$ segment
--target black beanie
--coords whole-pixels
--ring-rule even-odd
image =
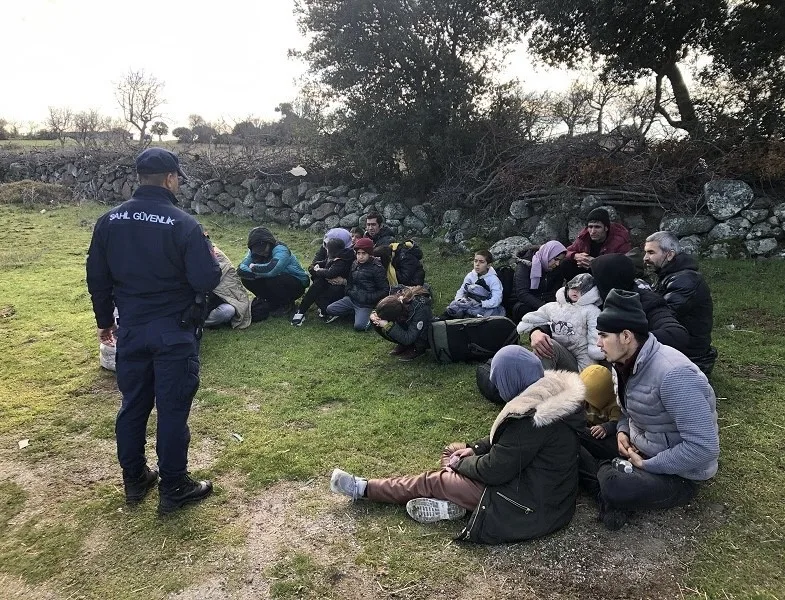
[[[632,260],[624,254],[608,254],[596,257],[592,260],[590,270],[601,298],[604,300],[611,289],[616,288],[630,290],[634,290],[635,266]]]
[[[260,226],[252,229],[249,233],[247,246],[251,252],[261,256],[262,254],[261,250],[264,244],[269,244],[271,248],[275,246],[277,242],[273,234],[265,227]]]
[[[595,208],[588,214],[587,219],[587,224],[590,222],[602,222],[606,227],[610,228],[610,219],[609,214],[606,209],[599,208]]]
[[[597,331],[609,333],[619,333],[626,329],[635,333],[647,334],[649,329],[647,317],[642,307],[638,293],[619,289],[612,289],[606,298],[603,310],[597,318]]]

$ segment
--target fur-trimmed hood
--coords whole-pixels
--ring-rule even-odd
[[[547,370],[542,378],[506,404],[497,417],[490,431],[490,439],[494,442],[494,436],[498,428],[505,419],[521,417],[530,413],[535,427],[544,427],[562,418],[577,430],[584,425],[584,417],[580,414],[585,398],[585,387],[578,373],[560,370]],[[578,418],[568,418],[576,415]]]

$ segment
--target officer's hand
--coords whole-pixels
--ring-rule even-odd
[[[114,333],[117,328],[115,324],[105,329],[98,328],[97,331],[98,338],[100,343],[107,345],[114,346],[115,344]]]

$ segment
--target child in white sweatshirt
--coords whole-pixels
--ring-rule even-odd
[[[475,253],[473,264],[474,268],[465,277],[453,300],[448,306],[443,316],[450,319],[469,317],[504,316],[506,311],[502,305],[503,290],[501,282],[492,266],[494,256],[487,250],[480,250]]]
[[[518,333],[528,333],[540,327],[549,326],[551,331],[551,338],[560,344],[574,356],[577,362],[579,371],[602,360],[604,355],[597,345],[598,337],[596,323],[600,310],[601,298],[590,274],[579,274],[569,281],[566,286],[556,292],[556,301],[545,304],[536,311],[525,314],[517,327]]]

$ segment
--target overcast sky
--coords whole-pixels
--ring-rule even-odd
[[[286,58],[289,48],[303,48],[305,44],[297,29],[293,12],[294,0],[224,0],[207,4],[177,0],[141,0],[119,3],[100,0],[7,0],[2,2],[2,34],[0,38],[0,54],[3,58],[0,117],[24,125],[31,121],[43,124],[50,105],[81,110],[93,108],[106,115],[121,116],[114,97],[114,84],[130,69],[143,69],[165,83],[165,120],[173,127],[186,124],[188,114],[197,113],[209,121],[224,118],[231,123],[250,115],[272,120],[278,119],[274,107],[297,96],[297,79],[306,70],[303,64]],[[520,77],[537,89],[567,87],[565,74],[534,72],[521,51],[508,59],[509,69],[501,78]]]

